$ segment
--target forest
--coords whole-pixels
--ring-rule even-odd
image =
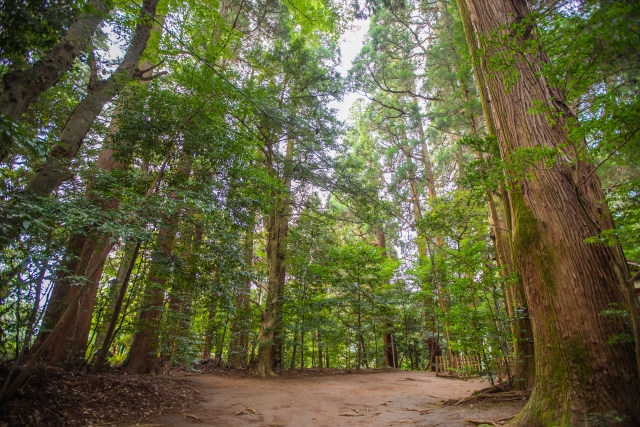
[[[640,416],[640,3],[634,0],[6,0],[0,3],[0,409],[24,398],[27,385],[48,367],[89,375],[165,376],[172,370],[193,371],[202,366],[243,372],[264,382],[292,372],[396,370],[430,372],[442,367],[459,378],[480,377],[489,385],[506,383],[508,393],[526,393],[527,399],[509,426],[638,426]],[[21,418],[1,425],[41,425]],[[355,51],[351,64],[341,60],[348,49]]]

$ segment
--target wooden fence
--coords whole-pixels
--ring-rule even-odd
[[[459,378],[466,378],[475,377],[488,373],[479,356],[473,356],[455,355],[450,358],[446,356],[436,356],[436,376]],[[500,383],[508,381],[513,374],[514,365],[513,358],[502,356],[492,359],[491,376]]]

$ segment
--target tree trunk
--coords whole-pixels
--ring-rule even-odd
[[[72,285],[72,278],[78,268],[81,261],[80,257],[84,246],[86,242],[86,236],[82,234],[72,234],[67,244],[65,252],[64,263],[58,268],[51,293],[43,318],[39,333],[35,341],[33,348],[38,348],[48,337],[51,331],[57,323],[65,311],[68,305],[69,290]]]
[[[266,221],[267,225],[267,235],[266,250],[269,273],[267,283],[267,288],[264,311],[261,318],[260,329],[258,355],[258,372],[260,376],[273,375],[272,367],[272,351],[274,332],[276,328],[278,300],[279,299],[280,277],[278,265],[280,261],[279,256],[281,239],[279,235],[281,230],[279,222],[282,218],[278,214],[279,208],[277,203],[274,207],[274,213],[269,215]]]
[[[79,303],[76,308],[76,312],[70,314],[70,318],[51,345],[45,358],[50,364],[56,364],[69,362],[76,364],[85,357],[89,332],[91,328],[93,310],[104,265],[101,265],[91,283],[88,284],[89,288],[84,292]],[[102,251],[111,244],[109,235],[103,233],[89,232],[82,250],[80,268],[75,271],[75,276],[84,276],[87,266],[95,263],[92,259],[101,256]],[[96,165],[100,170],[110,172],[123,166],[113,158],[113,150],[109,148],[110,138],[106,137],[104,147],[99,153]],[[103,198],[94,196],[92,188],[95,182],[89,182],[86,197],[105,211],[113,211],[119,208],[120,199],[103,200]],[[109,136],[117,132],[117,126],[113,119],[109,128]],[[73,286],[69,291],[68,300],[72,299],[77,290]]]
[[[394,368],[398,368],[398,361],[397,348],[395,344],[395,340],[394,336],[392,332],[387,331],[383,335],[383,344],[384,348],[385,360],[386,367]],[[393,326],[388,322],[387,327],[388,331]]]
[[[84,363],[88,337],[90,332],[94,305],[104,265],[103,254],[112,244],[106,235],[100,236],[88,236],[82,251],[81,260],[75,273],[76,276],[86,276],[86,287],[77,305],[73,308],[68,319],[52,342],[44,358],[47,363],[52,364],[64,363],[73,366],[78,366]],[[71,286],[68,291],[67,300],[71,300],[79,290],[79,286]],[[89,272],[93,272],[92,277],[88,276]]]
[[[128,247],[125,247],[123,258],[117,274],[116,281],[120,288],[117,299],[115,303],[107,331],[106,332],[92,369],[92,373],[99,373],[107,357],[108,352],[114,333],[117,322],[127,290],[131,274],[138,256],[140,246],[140,242],[135,242],[131,251]]]
[[[155,16],[158,0],[145,0],[138,25],[137,25],[124,58],[112,75],[106,80],[97,81],[97,76],[91,79],[87,96],[78,105],[67,121],[61,132],[59,140],[48,156],[46,161],[40,166],[24,190],[25,195],[47,196],[57,189],[63,181],[71,177],[70,163],[75,157],[83,143],[87,133],[98,115],[102,112],[103,107],[132,79],[141,74],[138,67],[150,35],[152,23],[148,16]],[[4,226],[5,234],[0,243],[0,247],[9,244],[19,236],[21,229],[21,225],[15,222],[21,217],[15,211],[20,208],[18,204],[13,204],[6,207],[0,216],[0,226]]]
[[[165,286],[170,274],[173,246],[176,236],[180,213],[179,211],[166,218],[160,229],[156,242],[157,246],[153,253],[143,298],[145,307],[140,311],[137,330],[134,335],[127,365],[127,372],[137,374],[161,374],[162,370],[157,354],[159,346],[160,320],[164,308],[165,296]],[[189,177],[191,170],[190,160],[187,156],[179,174],[185,179]],[[172,191],[170,198],[177,199],[178,195]]]
[[[282,362],[274,357],[274,347],[279,348],[281,353],[281,319],[278,314],[281,303],[280,299],[283,292],[286,273],[284,262],[285,258],[285,249],[284,244],[288,231],[289,209],[289,194],[274,193],[272,212],[265,221],[268,235],[266,245],[267,260],[269,269],[265,307],[260,327],[258,358],[258,373],[262,376],[273,375],[274,362]],[[293,139],[289,137],[288,142],[282,179],[284,183],[286,191],[290,191],[293,153]],[[273,160],[273,144],[269,144],[266,149],[270,154],[266,160],[270,175],[275,175]]]
[[[514,388],[516,390],[528,389],[534,386],[535,374],[534,351],[533,335],[531,323],[524,294],[524,286],[519,275],[514,286],[507,288],[506,302],[509,318],[514,320],[512,331],[514,338],[514,350],[517,360]],[[458,5],[467,43],[472,58],[474,75],[485,119],[488,134],[497,138],[497,130],[490,103],[488,90],[479,55],[477,42],[472,25],[470,13],[466,0],[458,0]],[[516,271],[512,258],[511,243],[510,235],[512,228],[508,206],[503,206],[505,217],[504,223],[499,219],[492,193],[488,192],[488,203],[495,236],[494,245],[498,262],[502,272],[512,276]],[[502,201],[509,204],[505,193]],[[506,235],[502,229],[508,230]]]
[[[321,335],[319,331],[317,332],[318,352],[318,367],[323,370],[323,364],[324,360],[323,355],[323,345]]]
[[[162,372],[157,354],[159,343],[159,334],[160,318],[163,312],[165,287],[170,271],[170,263],[176,232],[175,224],[163,224],[157,239],[157,246],[152,256],[148,278],[143,297],[144,308],[142,308],[139,314],[137,330],[134,335],[127,365],[127,372],[134,374],[161,374]]]
[[[436,370],[436,356],[442,356],[442,350],[439,343],[437,339],[433,337],[429,337],[427,339],[427,343],[429,350],[430,362],[430,371],[435,372]]]
[[[68,163],[74,158],[80,148],[89,129],[106,104],[132,79],[140,72],[138,67],[151,32],[152,22],[148,16],[155,16],[156,8],[159,0],[145,0],[139,21],[122,62],[108,79],[90,84],[89,93],[77,107],[68,120],[61,132],[60,141],[49,155],[47,160],[39,169],[25,189],[26,193],[46,196],[56,189],[69,175]]]
[[[108,14],[113,2],[101,0],[89,0],[88,5],[92,10],[80,13],[69,27],[65,35],[61,37],[55,47],[29,69],[22,71],[16,71],[5,74],[2,78],[2,92],[0,96],[0,112],[18,122],[31,103],[35,102],[41,94],[57,83],[60,78],[71,66],[76,58],[88,45],[95,31]],[[0,161],[3,161],[10,148],[3,146],[0,150]]]
[[[417,242],[418,252],[421,259],[428,259],[431,261],[435,287],[435,290],[441,310],[445,315],[448,311],[447,302],[442,294],[443,292],[436,269],[433,253],[428,242],[418,232]],[[422,220],[422,212],[419,201],[419,191],[413,165],[406,145],[402,145],[402,150],[408,164],[408,176],[412,198],[414,217],[416,224]],[[445,329],[445,335],[447,346],[447,351],[450,352],[450,336],[447,322],[443,321]]]
[[[556,107],[562,100],[560,95],[547,85],[541,71],[548,59],[537,50],[532,54],[514,58],[518,77],[507,89],[503,73],[488,70],[488,57],[483,58],[482,67],[487,80],[492,110],[496,123],[502,157],[506,162],[517,149],[543,147],[558,150],[561,155],[553,169],[534,168],[509,189],[509,201],[511,206],[513,255],[522,278],[529,307],[535,343],[536,380],[530,400],[513,424],[525,426],[584,425],[590,417],[602,417],[610,411],[625,417],[618,425],[638,425],[640,421],[640,389],[634,348],[629,344],[607,345],[608,338],[625,330],[624,322],[599,315],[613,303],[628,307],[625,291],[628,273],[619,247],[584,243],[586,239],[614,226],[593,166],[579,159],[576,153],[583,150],[567,138],[567,123]],[[536,36],[531,25],[522,32],[507,33],[512,25],[525,22],[529,13],[526,0],[501,0],[490,2],[470,0],[469,4],[474,27],[488,55],[503,54],[490,40],[498,33],[518,45]],[[547,114],[555,119],[552,125],[543,114],[530,114],[538,102],[546,103]]]

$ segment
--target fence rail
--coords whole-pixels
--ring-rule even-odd
[[[468,378],[480,376],[484,373],[489,373],[486,366],[482,362],[480,356],[473,356],[455,355],[450,358],[446,356],[436,356],[435,360],[436,370],[436,376],[459,378]],[[491,375],[500,382],[507,381],[513,376],[514,361],[511,357],[500,356],[492,359],[491,366],[489,370]]]

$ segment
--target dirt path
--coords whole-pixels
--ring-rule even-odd
[[[399,425],[436,426],[472,426],[466,419],[482,419],[495,420],[516,414],[525,402],[495,403],[486,402],[460,406],[445,406],[421,415],[419,411],[440,406],[444,401],[469,396],[472,391],[486,387],[488,383],[475,379],[465,381],[435,377],[434,373],[403,371],[383,371],[383,372],[321,376],[281,377],[264,379],[256,378],[236,378],[202,374],[188,377],[195,388],[199,389],[202,402],[189,412],[201,421],[182,415],[165,416],[149,420],[154,425],[182,427],[196,424],[214,426],[298,427],[313,426],[386,426]]]

